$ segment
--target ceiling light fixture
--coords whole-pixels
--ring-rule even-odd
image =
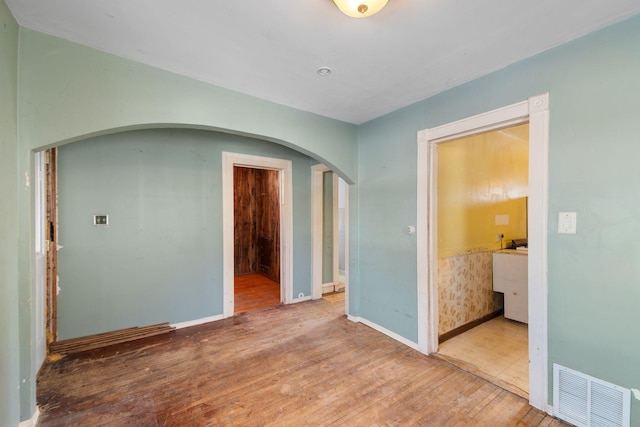
[[[322,67],[317,70],[317,74],[321,76],[327,76],[331,74],[332,72],[332,70],[330,68],[326,67]]]
[[[334,4],[346,15],[355,18],[363,18],[371,16],[377,13],[384,8],[388,1],[389,0],[333,0]]]

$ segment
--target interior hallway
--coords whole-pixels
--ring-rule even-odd
[[[528,425],[560,426],[566,425],[529,406],[526,400],[437,358],[426,356],[361,324],[350,322],[344,317],[344,300],[339,298],[334,302],[324,299],[245,313],[220,321],[175,331],[164,335],[69,356],[44,364],[38,379],[38,402],[41,412],[39,427],[92,425],[97,426],[233,425],[328,426],[410,425],[415,426],[505,426]]]
[[[529,381],[528,328],[526,324],[506,319],[500,316],[448,340],[439,345],[439,355],[454,364],[464,369],[528,399]]]

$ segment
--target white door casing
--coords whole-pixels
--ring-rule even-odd
[[[418,349],[425,354],[436,352],[438,348],[437,226],[437,144],[483,132],[529,122],[529,191],[528,210],[529,270],[528,274],[529,290],[529,387],[530,405],[549,413],[553,411],[548,402],[547,260],[548,182],[549,106],[549,97],[546,93],[515,104],[430,129],[418,131],[417,200],[417,249]]]
[[[318,164],[311,167],[312,173],[312,245],[312,299],[318,299],[322,298],[323,272],[323,201],[323,179],[324,173],[331,170],[323,164]]]
[[[35,177],[34,181],[35,187],[35,198],[34,202],[35,216],[35,291],[35,356],[33,360],[34,364],[32,372],[37,372],[40,368],[45,359],[46,355],[47,338],[46,321],[46,282],[47,276],[46,229],[47,210],[46,195],[45,152],[41,151],[34,154],[34,165]],[[51,246],[50,250],[58,250]]]
[[[235,166],[263,169],[277,170],[279,174],[280,189],[279,193],[280,205],[280,274],[281,296],[283,304],[289,304],[293,302],[293,288],[292,284],[293,268],[293,203],[292,180],[292,162],[289,160],[227,152],[222,152],[223,241],[223,318],[234,316],[234,182],[233,175]]]
[[[323,164],[312,165],[312,272],[312,299],[318,299],[322,298],[322,289],[323,285],[322,274],[322,268],[323,256],[322,252],[323,234],[323,174],[331,170]],[[349,199],[349,186],[345,184],[345,204],[344,225],[345,241],[344,245],[345,257],[345,314],[349,314]],[[334,250],[333,259],[333,279],[335,285],[338,281],[338,263],[339,257],[337,213],[338,205],[338,177],[334,172],[333,189],[334,187],[333,210],[333,246]]]

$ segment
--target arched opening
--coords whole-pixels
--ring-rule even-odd
[[[295,178],[296,198],[292,207],[301,222],[301,228],[311,228],[311,219],[303,214],[311,205],[311,165],[316,161],[305,154],[270,141],[201,129],[152,128],[104,133],[59,145],[59,226],[55,230],[60,236],[59,300],[56,315],[61,322],[58,341],[127,327],[165,322],[181,327],[218,319],[225,316],[223,235],[225,231],[223,205],[223,152],[239,152],[275,158],[285,157],[293,166],[284,178]],[[310,276],[312,258],[310,236],[306,233],[296,233],[292,230],[288,250],[292,259],[287,267],[290,271],[286,302],[295,302],[311,298],[311,283],[304,278]],[[108,218],[107,223],[94,222],[95,216]]]

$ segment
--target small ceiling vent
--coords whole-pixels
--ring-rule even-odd
[[[554,416],[579,427],[630,427],[630,390],[606,382],[554,363]]]

